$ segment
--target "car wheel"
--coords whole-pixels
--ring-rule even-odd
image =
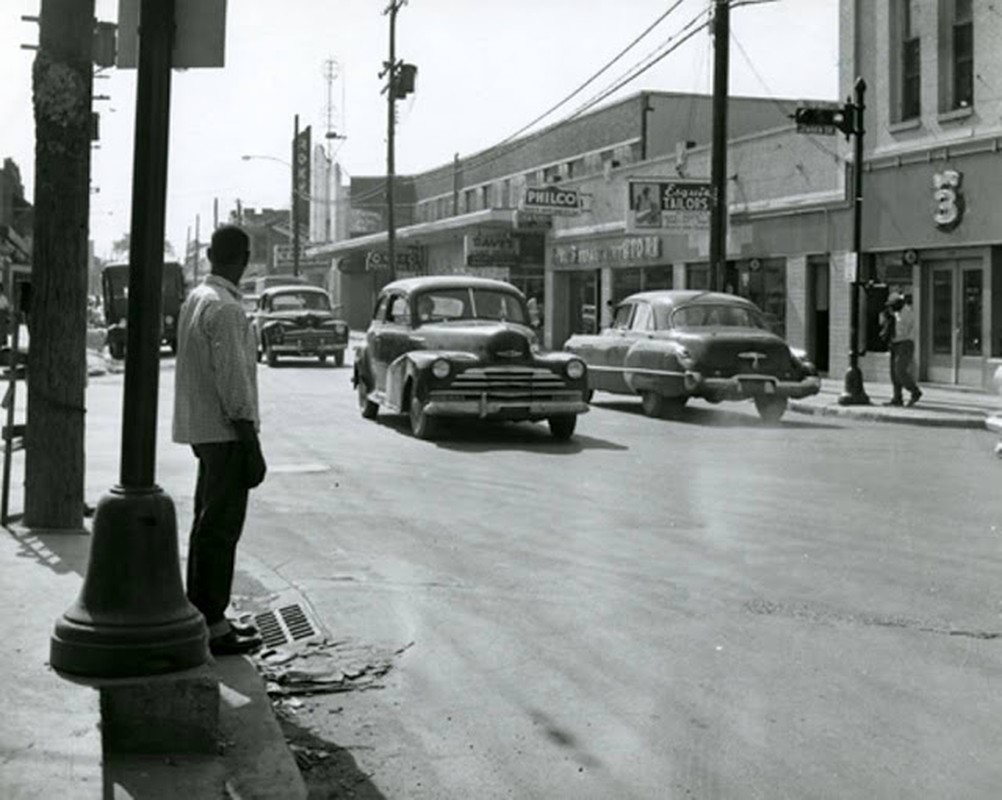
[[[568,441],[572,436],[576,427],[577,415],[573,414],[567,414],[548,418],[548,423],[552,437],[559,441]]]
[[[358,403],[362,417],[366,419],[374,419],[378,413],[378,405],[374,402],[368,399],[368,386],[360,377],[356,384]]]
[[[125,349],[124,344],[118,342],[109,343],[109,352],[112,358],[116,360],[122,360],[125,355]]]
[[[787,398],[783,397],[776,397],[756,396],[754,400],[756,408],[762,420],[766,422],[774,423],[779,421],[785,413],[788,403]]]
[[[594,392],[592,389],[588,389],[583,392],[582,400],[587,404],[591,404],[593,398]]]
[[[178,345],[177,338],[173,338],[169,340],[169,347],[173,355],[177,355]]]
[[[278,362],[278,356],[270,343],[265,346],[265,354],[267,363],[269,367],[275,367]]]
[[[656,418],[663,416],[665,404],[663,396],[655,392],[650,391],[646,391],[641,394],[642,408],[645,415]]]
[[[318,358],[319,363],[323,364],[327,362],[327,358],[326,354],[320,354],[319,353]]]
[[[336,351],[334,355],[334,360],[337,367],[343,366],[344,362],[345,355],[343,350],[341,351]]]
[[[412,433],[416,438],[425,440],[433,438],[437,428],[435,420],[427,414],[426,409],[427,401],[416,392],[412,391],[409,408],[409,416]]]
[[[687,403],[688,395],[680,395],[682,396],[666,397],[662,397],[662,406],[661,415],[669,419],[676,419],[680,417]]]

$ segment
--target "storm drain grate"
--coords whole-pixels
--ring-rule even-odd
[[[310,620],[301,606],[297,604],[286,605],[276,610],[270,610],[256,615],[255,620],[257,627],[265,645],[269,647],[277,647],[318,635],[319,632]]]

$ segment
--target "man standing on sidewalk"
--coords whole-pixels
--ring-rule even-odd
[[[259,419],[256,368],[256,344],[242,305],[238,285],[249,259],[249,240],[245,232],[236,226],[222,226],[214,232],[208,252],[212,272],[187,297],[179,313],[173,429],[173,441],[190,445],[199,463],[187,565],[187,597],[203,613],[209,630],[209,649],[215,655],[249,653],[261,646],[262,641],[254,627],[238,625],[224,616],[230,601],[237,543],[242,532],[250,489],[260,484],[267,470],[258,439]]]
[[[894,293],[888,300],[888,308],[893,317],[893,337],[890,344],[891,374],[893,396],[888,405],[903,406],[903,390],[908,389],[910,396],[907,405],[913,407],[921,397],[922,393],[914,379],[915,327],[914,315],[911,306],[900,293]]]

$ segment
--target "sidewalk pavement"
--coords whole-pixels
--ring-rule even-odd
[[[208,666],[220,680],[218,755],[110,755],[102,752],[99,691],[59,677],[48,665],[50,639],[54,624],[79,596],[92,543],[89,532],[35,532],[13,524],[0,531],[0,632],[7,654],[0,662],[0,698],[4,718],[0,728],[0,796],[6,800],[65,798],[76,800],[133,798],[140,800],[223,798],[306,798],[304,783],[277,721],[262,678],[250,658],[234,656],[211,660]],[[95,396],[107,397],[111,388],[101,377],[121,370],[120,362],[110,362],[98,353],[88,354],[87,484],[110,488],[117,483],[120,410]],[[23,495],[23,452],[12,455],[11,510],[20,512]]]
[[[953,428],[984,429],[1002,433],[1002,396],[990,392],[949,385],[920,384],[922,395],[918,403],[911,407],[896,407],[883,405],[893,397],[890,383],[865,383],[863,389],[870,401],[869,405],[840,405],[838,401],[844,390],[844,380],[824,377],[820,394],[790,402],[789,410],[795,413],[835,416],[846,418],[893,423]]]

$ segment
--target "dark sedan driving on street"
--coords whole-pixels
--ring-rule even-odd
[[[573,435],[578,414],[586,412],[587,368],[581,359],[565,352],[540,353],[524,297],[516,287],[502,281],[458,275],[403,279],[382,288],[364,343],[357,348],[353,379],[362,416],[373,419],[380,409],[408,415],[413,435],[423,439],[435,436],[438,421],[449,416],[484,420],[533,421],[547,420],[553,438],[564,441]]]
[[[250,314],[251,326],[254,332],[259,358],[264,357],[270,367],[275,367],[280,356],[315,357],[322,363],[329,357],[333,357],[337,366],[342,366],[349,335],[347,323],[336,315],[326,291],[318,287],[292,284],[265,288],[257,298],[255,308]]]
[[[615,308],[612,325],[598,335],[573,335],[565,344],[565,350],[583,359],[589,366],[589,389],[640,395],[644,412],[650,416],[672,416],[679,413],[691,396],[714,402],[751,399],[763,420],[777,422],[787,409],[788,399],[808,396],[820,392],[820,380],[812,363],[769,329],[761,311],[751,301],[731,294],[689,290],[664,290],[637,293],[626,298]]]

